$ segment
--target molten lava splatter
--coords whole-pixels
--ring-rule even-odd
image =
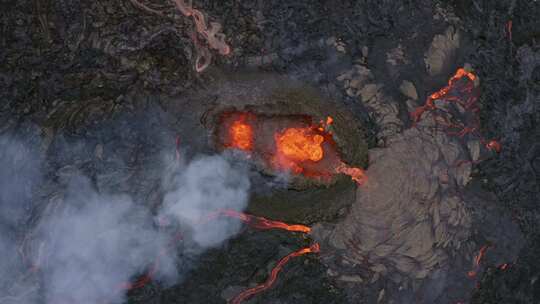
[[[357,184],[362,185],[367,181],[367,177],[364,170],[355,167],[351,167],[342,162],[336,168],[336,173],[339,173],[344,174],[350,176]]]
[[[253,129],[251,125],[247,123],[245,117],[243,116],[236,120],[232,123],[229,129],[229,135],[231,142],[230,147],[246,151],[251,151],[253,148]]]
[[[331,126],[333,122],[333,118],[330,116],[329,115],[326,119],[326,121],[321,120],[320,122],[321,126],[317,129],[322,132],[325,131],[329,132],[330,135],[332,133],[328,130],[330,126]]]
[[[275,282],[279,273],[282,269],[286,263],[288,263],[290,259],[296,257],[309,253],[317,253],[320,251],[320,247],[317,242],[309,247],[301,249],[297,251],[293,252],[286,256],[282,258],[272,270],[267,280],[263,283],[255,287],[245,290],[235,297],[229,302],[232,304],[239,304],[249,298],[256,294],[266,290],[270,288]]]
[[[326,121],[326,125],[331,125],[333,122],[333,118],[329,116],[328,116]]]
[[[323,157],[324,153],[322,145],[324,138],[322,135],[315,133],[311,128],[288,128],[283,132],[275,135],[276,153],[276,157],[278,165],[281,169],[289,169],[298,174],[304,171],[300,164],[303,162],[310,161],[315,162],[320,161]]]
[[[446,129],[448,134],[460,137],[463,137],[468,134],[478,134],[480,127],[480,120],[478,115],[479,109],[477,102],[479,98],[475,92],[475,83],[477,76],[471,72],[463,68],[459,68],[456,72],[450,79],[447,85],[429,96],[425,104],[419,107],[410,114],[413,122],[413,126],[417,124],[421,119],[423,114],[428,111],[432,111],[435,121]],[[453,121],[442,111],[440,115],[433,112],[437,109],[436,101],[445,102],[454,102],[465,111],[473,114],[474,120],[471,125],[465,125],[464,123]],[[489,151],[501,152],[501,144],[495,140],[488,141],[481,137],[480,140]]]
[[[312,128],[289,128],[275,135],[276,149],[276,153],[275,162],[278,168],[284,170],[290,170],[298,175],[304,171],[301,163],[308,162],[318,162],[322,160],[324,156],[324,151],[323,144],[326,138],[317,132]],[[359,184],[363,184],[366,180],[365,171],[359,168],[351,167],[340,161],[334,169],[332,173],[337,174],[344,174],[350,176],[353,180]],[[322,126],[317,129],[324,132],[333,121],[332,117],[328,117],[326,121],[326,128]]]

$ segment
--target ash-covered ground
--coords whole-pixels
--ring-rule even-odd
[[[532,0],[374,1],[221,1],[193,0],[192,5],[205,16],[211,35],[200,35],[192,17],[182,11],[181,1],[154,1],[6,0],[0,4],[0,249],[0,303],[225,303],[241,291],[266,281],[272,268],[286,255],[320,240],[322,252],[291,259],[270,289],[252,297],[245,303],[540,303],[540,208],[540,18],[540,2]],[[273,114],[299,114],[322,118],[331,112],[336,118],[335,131],[343,158],[352,165],[363,166],[380,186],[359,186],[343,177],[330,186],[291,187],[286,178],[269,176],[234,153],[218,154],[213,143],[212,115],[229,106]],[[465,65],[477,75],[479,136],[462,139],[415,130],[410,114]],[[232,209],[287,222],[319,227],[312,235],[284,231],[251,229],[232,219],[201,223],[194,219],[215,208]],[[481,138],[496,139],[501,145],[500,153],[475,148]],[[469,161],[468,170],[440,173],[453,168],[449,161]],[[318,90],[316,98],[305,98],[306,87]],[[478,264],[475,260],[484,247],[485,253]],[[151,280],[144,281],[145,273],[152,273]],[[198,72],[202,60],[208,67]],[[231,47],[226,53],[220,41]]]

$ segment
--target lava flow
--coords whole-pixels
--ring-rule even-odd
[[[232,217],[240,220],[246,223],[247,225],[257,229],[265,230],[272,229],[281,229],[294,232],[308,233],[312,230],[310,227],[303,225],[291,225],[283,222],[271,220],[264,218],[228,209],[224,209],[213,213],[206,217],[203,221],[208,221],[216,218],[220,216]],[[291,258],[303,255],[309,253],[317,253],[320,251],[320,247],[318,243],[315,243],[309,247],[293,252],[281,259],[278,263],[272,270],[268,279],[263,283],[255,287],[245,290],[232,299],[230,303],[234,304],[238,304],[252,296],[268,289],[275,283],[277,276],[284,266]]]
[[[219,216],[225,216],[229,217],[236,218],[244,222],[248,225],[254,228],[263,230],[274,229],[281,229],[289,231],[296,232],[308,233],[312,230],[310,227],[303,225],[290,225],[283,222],[271,220],[265,218],[252,215],[236,211],[234,210],[226,209],[224,210],[220,210],[206,217],[205,221],[211,220],[216,218]]]
[[[351,177],[357,184],[362,185],[367,181],[367,176],[365,175],[365,171],[359,168],[353,167],[351,167],[342,162],[336,168],[336,173],[339,173],[347,175]]]
[[[464,68],[459,68],[456,72],[450,79],[447,85],[429,96],[425,104],[417,108],[411,115],[414,127],[421,119],[423,114],[428,111],[432,112],[435,120],[438,124],[443,126],[448,134],[463,137],[468,134],[475,134],[479,135],[480,121],[478,113],[479,109],[477,102],[478,96],[475,83],[477,76]],[[437,107],[437,101],[442,102],[454,102],[461,111],[471,114],[472,118],[472,122],[468,124],[454,120],[444,111]],[[499,142],[495,140],[486,140],[480,136],[481,143],[489,150],[500,152],[501,146]],[[440,113],[434,111],[441,110]]]
[[[293,232],[309,233],[311,228],[304,225],[291,225],[283,222],[271,220],[264,218],[233,210],[227,209],[215,211],[203,219],[202,218],[201,223],[209,221],[221,216],[229,217],[238,219],[244,222],[249,226],[254,228],[263,230],[276,229],[280,229]],[[309,253],[317,253],[321,250],[319,244],[315,243],[309,247],[299,250],[288,255],[281,259],[271,272],[269,277],[264,283],[253,288],[248,289],[236,296],[231,303],[238,304],[250,297],[256,294],[264,291],[268,289],[275,283],[277,276],[284,266],[291,258],[303,255]],[[118,285],[116,289],[123,290],[131,290],[143,287],[151,281],[158,267],[160,256],[164,255],[167,251],[161,251],[153,264],[148,271],[133,283],[127,282]],[[182,234],[177,234],[175,238],[171,241],[170,245],[182,239]]]
[[[232,304],[239,304],[250,297],[256,294],[268,289],[276,282],[277,276],[284,266],[291,258],[303,255],[309,253],[317,253],[320,251],[320,247],[317,242],[309,247],[304,248],[297,251],[293,252],[282,258],[272,270],[268,279],[263,283],[255,287],[246,290],[242,292],[235,297],[229,302]]]

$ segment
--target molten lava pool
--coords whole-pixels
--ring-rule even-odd
[[[337,174],[346,174],[359,184],[365,182],[364,170],[346,165],[340,158],[330,128],[333,120],[330,116],[324,121],[314,123],[311,117],[300,115],[278,115],[272,116],[255,114],[247,112],[228,112],[221,115],[217,132],[218,146],[223,149],[234,149],[243,151],[255,160],[263,163],[266,167],[275,172],[285,172],[327,182]]]

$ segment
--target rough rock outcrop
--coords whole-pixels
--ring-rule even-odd
[[[471,218],[459,194],[458,188],[466,184],[470,176],[470,164],[457,166],[458,161],[470,159],[468,151],[454,139],[448,137],[442,132],[427,134],[416,128],[407,130],[393,140],[392,144],[383,149],[374,149],[370,151],[370,166],[367,172],[369,179],[365,185],[358,188],[356,202],[343,222],[339,223],[327,237],[327,241],[331,246],[342,249],[355,248],[346,252],[347,260],[356,264],[368,263],[377,273],[383,267],[382,275],[390,271],[397,271],[404,276],[414,279],[424,278],[436,268],[447,264],[448,252],[458,250],[470,235]]]
[[[445,70],[454,57],[456,51],[460,44],[460,35],[458,31],[452,27],[449,27],[444,34],[435,36],[428,50],[425,54],[425,62],[428,73],[432,76],[436,76]]]
[[[471,180],[472,164],[482,159],[483,153],[487,153],[481,138],[471,134],[458,136],[443,127],[444,122],[454,122],[467,127],[474,114],[467,111],[457,103],[439,99],[433,100],[438,112],[433,112],[428,109],[414,126],[401,132],[391,127],[402,125],[389,99],[376,83],[366,83],[358,93],[365,104],[374,110],[379,128],[388,133],[383,133],[386,145],[369,151],[369,166],[366,172],[368,181],[357,189],[356,199],[345,218],[335,225],[319,225],[313,228],[313,237],[321,242],[321,252],[330,251],[326,262],[337,278],[364,273],[363,281],[375,281],[382,276],[386,276],[398,284],[406,282],[431,282],[441,287],[436,291],[429,291],[430,287],[425,287],[423,292],[432,294],[421,301],[417,299],[399,303],[433,303],[446,287],[441,274],[452,268],[463,278],[479,246],[475,242],[474,213],[465,200],[469,192],[465,189]],[[471,88],[456,94],[475,94]],[[471,100],[472,96],[462,95],[463,100]],[[461,265],[459,271],[456,263]]]
[[[343,83],[344,88],[349,96],[359,98],[371,111],[375,121],[379,127],[377,138],[381,146],[384,146],[388,139],[401,131],[404,123],[398,118],[399,114],[399,110],[396,102],[391,97],[386,95],[382,90],[384,85],[376,82],[373,74],[369,68],[363,65],[355,65],[352,69],[339,76],[337,80]]]

